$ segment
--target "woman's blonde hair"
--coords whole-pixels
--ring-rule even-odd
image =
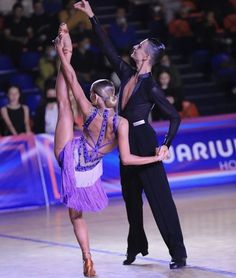
[[[115,94],[115,88],[113,82],[109,81],[111,80],[104,79],[100,79],[92,83],[90,90],[91,93],[95,93],[97,95],[102,99],[104,103],[107,108],[115,108],[118,100],[116,95]]]

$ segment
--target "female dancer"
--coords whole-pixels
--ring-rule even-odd
[[[70,218],[74,228],[74,232],[82,251],[84,263],[84,275],[88,277],[95,276],[95,272],[91,258],[87,227],[82,215],[82,211],[97,211],[106,207],[108,201],[105,193],[101,186],[102,164],[102,157],[113,149],[118,142],[121,159],[123,164],[139,165],[157,162],[160,158],[155,153],[153,149],[153,156],[149,157],[140,157],[130,154],[130,150],[128,140],[128,122],[124,118],[118,117],[114,109],[116,106],[117,100],[114,87],[111,81],[103,79],[95,81],[92,85],[90,98],[91,102],[88,101],[80,85],[77,80],[76,75],[70,63],[72,52],[72,45],[66,24],[61,24],[59,30],[59,34],[55,41],[55,46],[61,61],[61,65],[57,77],[56,88],[59,110],[58,120],[55,135],[55,155],[58,160],[62,170],[62,193],[61,200],[69,209]],[[73,116],[68,95],[69,88],[71,89],[82,113],[84,118],[84,127],[82,135],[78,138],[74,138],[73,129]]]

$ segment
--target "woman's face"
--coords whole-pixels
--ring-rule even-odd
[[[162,73],[161,73],[159,77],[159,81],[162,87],[163,86],[168,86],[170,81],[170,75],[168,73],[164,72]]]
[[[16,87],[11,87],[8,91],[9,104],[10,103],[19,103],[20,95],[19,89]]]

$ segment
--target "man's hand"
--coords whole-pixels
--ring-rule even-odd
[[[74,4],[74,8],[82,11],[90,17],[90,18],[94,16],[94,14],[90,5],[88,1],[84,0],[82,0]]]
[[[156,154],[158,158],[158,161],[162,161],[168,159],[170,156],[169,150],[167,146],[166,145],[162,145],[161,147],[156,148]]]

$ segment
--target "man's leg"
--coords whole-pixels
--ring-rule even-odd
[[[174,260],[182,262],[187,256],[185,248],[183,241],[183,238],[176,207],[173,200],[169,185],[163,165],[161,162],[147,166],[143,168],[140,172],[140,178],[142,181],[143,187],[158,227],[165,242],[169,249],[169,253]]]
[[[127,259],[123,264],[131,264],[135,260],[135,256],[139,253],[146,255],[148,254],[148,244],[147,240],[143,226],[143,209],[142,192],[143,190],[141,186],[141,182],[138,177],[137,168],[130,166],[121,166],[121,174],[122,192],[123,196],[126,206],[127,215],[129,224],[128,242],[127,255]]]

